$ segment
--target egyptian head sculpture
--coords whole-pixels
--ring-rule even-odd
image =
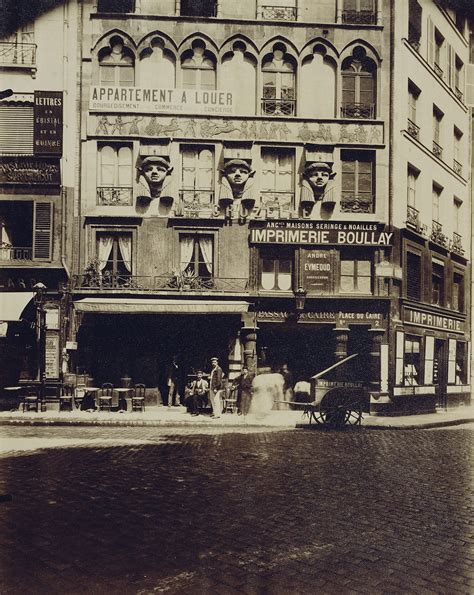
[[[332,163],[328,161],[315,161],[307,164],[303,172],[303,179],[301,201],[302,207],[308,207],[316,201],[321,201],[328,206],[334,203],[332,184],[330,183],[334,178],[336,174],[332,170]]]
[[[222,204],[230,203],[235,199],[247,199],[249,190],[253,183],[253,177],[255,172],[251,169],[250,163],[242,159],[232,159],[226,162],[221,172],[222,174],[221,189],[218,201]]]
[[[173,170],[168,161],[163,157],[152,155],[144,158],[140,166],[137,168],[139,176],[139,184],[140,188],[138,198],[145,201],[150,201],[157,198],[163,197],[163,191],[169,182],[169,176]]]

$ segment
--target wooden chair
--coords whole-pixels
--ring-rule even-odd
[[[86,393],[87,376],[84,374],[76,374],[76,383],[74,393],[74,401],[77,409],[81,408],[82,401]]]
[[[110,383],[103,383],[101,389],[99,393],[98,402],[99,411],[106,410],[110,412],[112,408],[113,394],[114,385]]]
[[[222,391],[222,400],[223,408],[222,412],[224,413],[228,412],[233,413],[237,410],[237,387],[228,387]]]
[[[145,411],[145,393],[146,389],[145,384],[138,383],[140,384],[135,384],[131,392],[131,411]]]
[[[21,403],[22,411],[34,411],[38,412],[40,409],[40,386],[26,386],[24,389],[22,402]]]
[[[74,403],[74,387],[69,384],[65,384],[60,391],[59,398],[59,411],[68,410],[73,411]]]

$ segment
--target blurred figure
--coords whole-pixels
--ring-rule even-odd
[[[255,375],[250,373],[247,367],[245,365],[242,369],[241,373],[238,377],[234,379],[232,386],[237,389],[237,410],[239,415],[247,415],[250,408],[252,396],[252,383]]]
[[[167,403],[168,407],[173,406],[179,406],[180,402],[179,386],[181,375],[181,370],[178,361],[177,356],[173,354],[172,360],[168,368],[167,377],[168,395],[168,399]]]

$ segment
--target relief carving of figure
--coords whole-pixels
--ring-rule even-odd
[[[250,164],[246,161],[241,159],[230,159],[224,166],[222,170],[222,176],[219,200],[221,204],[232,202],[235,199],[241,199],[244,201],[248,201],[252,199],[250,195],[251,189],[253,185],[253,177],[255,173],[251,168]]]
[[[304,207],[311,206],[316,201],[321,201],[327,206],[333,206],[334,201],[332,185],[328,183],[336,176],[335,172],[332,172],[332,163],[324,161],[318,161],[307,164],[303,172],[303,179],[300,204]]]
[[[164,197],[163,191],[168,185],[170,181],[169,177],[173,170],[169,163],[165,158],[156,155],[146,157],[138,168],[140,190],[137,198],[145,202],[150,201],[156,198]]]

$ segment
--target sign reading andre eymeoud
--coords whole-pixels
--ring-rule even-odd
[[[58,91],[34,91],[34,155],[52,155],[61,156],[63,149],[63,93]]]
[[[386,231],[384,224],[370,223],[311,221],[292,220],[288,221],[280,221],[254,222],[255,227],[250,230],[250,242],[254,244],[271,244],[314,245],[347,245],[370,246],[390,246],[393,238],[393,232]]]

